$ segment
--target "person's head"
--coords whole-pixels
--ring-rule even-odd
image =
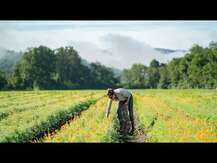
[[[115,100],[116,100],[116,97],[113,89],[112,88],[108,88],[107,91],[107,95],[110,99]]]

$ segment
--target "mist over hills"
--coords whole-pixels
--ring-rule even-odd
[[[0,47],[0,60],[1,58],[2,57],[3,57],[7,51],[7,49]]]
[[[173,53],[178,52],[186,53],[188,51],[186,50],[182,50],[178,49],[176,50],[172,49],[158,48],[154,48],[154,49],[163,54],[169,54]]]
[[[12,71],[13,66],[22,58],[23,53],[21,52],[14,51],[5,49],[0,47],[0,70],[4,72],[5,72],[6,76],[8,76]],[[179,53],[183,53],[183,54],[187,52],[186,50],[178,50],[162,48],[152,48],[157,51],[163,55],[170,55],[170,57],[176,57],[176,54]],[[111,66],[113,67],[111,67],[116,77],[120,75],[122,70],[117,67]],[[89,67],[90,61],[84,58],[82,58],[82,64]]]
[[[12,71],[13,66],[21,59],[23,54],[21,52],[17,52],[9,50],[1,49],[0,52],[0,70],[4,72],[5,72],[6,76],[8,77],[8,76]]]

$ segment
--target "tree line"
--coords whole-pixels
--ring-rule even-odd
[[[113,87],[117,84],[118,80],[114,75],[112,69],[101,64],[97,62],[95,63],[85,64],[82,59],[74,48],[70,46],[66,47],[61,47],[57,49],[53,50],[45,46],[40,46],[36,48],[28,48],[27,50],[13,68],[12,72],[6,80],[5,75],[2,71],[0,74],[0,88],[5,89],[14,89],[21,90],[26,89],[30,90],[35,89],[84,89],[92,89],[109,87]]]
[[[95,63],[87,63],[79,56],[77,51],[71,46],[63,47],[53,50],[45,46],[41,46],[34,48],[28,48],[21,58],[13,67],[12,71],[9,76],[0,70],[0,89],[15,89],[19,90],[30,89],[28,90],[37,89],[102,89],[110,87],[141,88],[161,88],[165,89],[172,88],[217,88],[217,42],[210,42],[209,46],[204,48],[198,45],[194,45],[184,57],[175,58],[166,64],[165,63],[161,63],[155,59],[151,61],[149,66],[141,64],[134,64],[131,68],[123,70],[119,76],[116,76],[112,68],[103,65],[97,62]]]
[[[172,88],[183,88],[181,89],[190,88],[206,88],[208,89],[217,88],[217,42],[210,42],[208,47],[204,48],[198,45],[194,45],[184,57],[176,58],[173,59],[167,64],[160,63],[156,60],[152,60],[149,66],[147,66],[140,64],[135,64],[129,69],[125,69],[122,73],[120,81],[121,85],[128,88],[161,88],[165,89]]]

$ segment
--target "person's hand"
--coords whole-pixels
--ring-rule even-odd
[[[107,119],[109,117],[109,113],[107,113],[106,116]]]
[[[133,135],[135,130],[135,128],[133,126],[130,132],[130,135]]]

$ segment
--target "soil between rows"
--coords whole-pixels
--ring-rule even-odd
[[[143,127],[140,126],[140,123],[137,115],[135,114],[134,113],[135,125],[135,130],[133,134],[134,135],[127,134],[129,135],[124,136],[120,136],[120,142],[127,143],[142,143],[146,142],[146,138],[147,136]],[[119,134],[121,135],[120,132]]]

